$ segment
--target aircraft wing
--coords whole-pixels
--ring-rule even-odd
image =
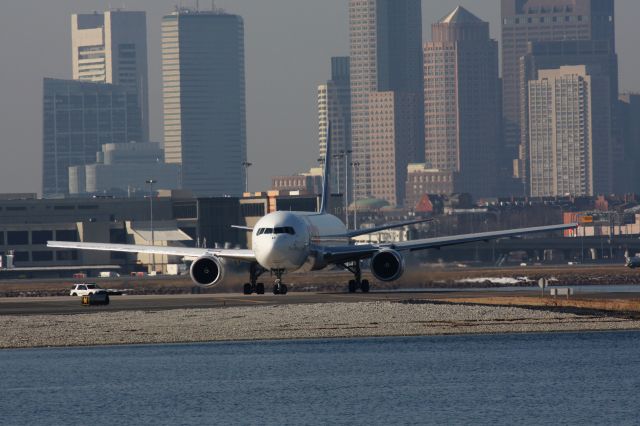
[[[252,250],[244,249],[226,249],[204,248],[175,247],[167,246],[155,246],[123,244],[97,243],[83,242],[47,241],[47,247],[87,250],[108,251],[170,255],[193,257],[199,257],[205,255],[214,255],[218,257],[250,262],[255,261],[255,255]]]
[[[421,219],[390,224],[388,224],[376,227],[353,230],[348,231],[344,234],[330,235],[319,237],[320,240],[324,239],[347,238],[351,238],[363,235],[365,235],[389,229],[398,228],[411,225],[422,223],[429,222],[433,220],[431,217],[426,219]]]
[[[422,219],[403,222],[393,224],[389,224],[371,228],[366,228],[350,231],[348,231],[347,236],[351,238],[362,235],[373,233],[384,230],[402,227],[415,224],[429,222],[433,220],[431,217],[427,219]]]
[[[533,233],[550,232],[576,228],[578,224],[572,223],[570,224],[555,225],[524,228],[468,234],[430,238],[403,242],[394,244],[394,248],[401,250],[408,250],[412,251],[433,248],[440,248],[445,246],[462,244],[472,242],[483,241],[487,242],[491,240],[504,238],[515,237],[522,235]]]
[[[371,244],[347,246],[327,247],[324,253],[324,259],[329,263],[340,263],[369,257],[376,253],[379,249],[389,248],[401,251],[413,251],[436,248],[437,249],[446,246],[462,244],[480,241],[487,241],[504,238],[514,237],[531,233],[550,232],[575,228],[579,225],[575,223],[570,224],[556,225],[513,229],[507,230],[439,237],[422,239],[390,244]]]

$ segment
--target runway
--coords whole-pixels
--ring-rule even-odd
[[[491,298],[493,299],[538,298],[541,292],[530,288],[504,290],[500,289],[436,289],[409,291],[375,291],[367,294],[291,292],[286,295],[246,295],[230,293],[206,294],[153,295],[133,295],[111,296],[109,306],[83,306],[79,297],[68,296],[56,297],[28,297],[0,298],[0,315],[46,315],[87,314],[99,312],[136,311],[162,311],[178,309],[205,309],[225,307],[260,306],[270,306],[309,304],[351,303],[385,301],[404,302],[437,301],[463,299],[468,304],[470,300]],[[621,293],[612,288],[612,292],[580,292],[580,299],[609,299],[632,300],[640,298],[640,293]]]
[[[261,305],[278,305],[345,302],[380,301],[393,301],[412,298],[433,298],[437,293],[410,293],[406,292],[396,293],[372,293],[366,294],[358,293],[354,294],[342,293],[297,293],[291,292],[285,296],[265,295],[245,295],[228,293],[214,294],[184,295],[160,295],[114,296],[110,297],[110,304],[105,306],[82,306],[80,297],[54,297],[10,298],[0,299],[0,315],[14,315],[73,314],[92,313],[100,311],[159,311],[177,309],[206,309],[210,308]]]

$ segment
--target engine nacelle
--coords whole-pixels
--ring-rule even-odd
[[[390,249],[383,249],[376,253],[371,259],[371,272],[378,280],[386,282],[396,280],[400,278],[404,272],[405,265],[403,256],[397,251]]]
[[[223,281],[225,269],[220,259],[212,256],[203,256],[192,262],[190,269],[190,275],[192,280],[198,285],[204,287],[211,287]]]
[[[221,258],[211,255],[203,256],[192,262],[190,269],[190,274],[191,278],[198,286],[205,287],[209,287],[218,286],[224,284],[238,284],[248,281],[250,265],[249,263]]]

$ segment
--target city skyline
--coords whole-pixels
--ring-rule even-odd
[[[260,185],[272,175],[301,172],[317,163],[317,126],[316,91],[318,82],[326,80],[329,57],[348,54],[348,13],[346,1],[332,0],[318,4],[282,0],[263,6],[250,1],[219,1],[215,5],[244,18],[247,34],[247,122],[248,160],[254,164],[250,170],[249,185],[250,190],[266,189]],[[39,82],[43,77],[70,78],[70,14],[105,10],[109,3],[100,1],[58,1],[45,5],[28,1],[10,4],[0,20],[0,48],[5,56],[4,71],[0,79],[0,126],[3,130],[1,139],[8,154],[0,158],[0,183],[0,192],[38,192],[41,180],[39,166],[41,162],[40,140],[42,135]],[[160,77],[160,17],[172,10],[172,2],[139,0],[126,3],[127,9],[147,11],[150,74],[151,140],[162,141],[162,130]],[[628,0],[617,0],[616,12],[621,91],[640,90],[640,76],[634,75],[633,68],[639,66],[633,43],[633,37],[625,37],[631,30],[632,17],[640,16],[640,5]],[[492,37],[499,40],[499,2],[486,3],[481,9],[474,1],[460,1],[459,3],[481,18],[490,22]],[[455,5],[423,0],[423,28],[427,28],[451,10]],[[26,39],[16,50],[12,43],[26,21],[40,30],[34,40]],[[23,51],[38,51],[40,55],[24,56]],[[430,39],[423,30],[423,42]]]

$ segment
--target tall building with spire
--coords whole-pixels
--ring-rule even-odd
[[[489,37],[489,25],[464,8],[459,6],[438,22],[432,25],[432,41],[424,45],[424,100],[425,122],[425,163],[428,168],[455,172],[455,191],[469,193],[477,197],[497,196],[496,179],[497,158],[500,138],[500,82],[498,72],[498,43]]]
[[[74,80],[115,84],[125,87],[129,93],[133,91],[138,95],[143,133],[142,139],[136,142],[149,142],[148,95],[148,77],[146,15],[144,11],[129,11],[117,9],[102,13],[72,14],[72,71]]]
[[[522,180],[526,179],[526,147],[520,147],[521,135],[522,99],[523,93],[519,84],[520,58],[526,54],[529,42],[584,40],[603,41],[609,44],[611,52],[615,52],[615,25],[614,0],[501,0],[502,28],[502,58],[504,151],[505,161],[517,159],[514,169]]]
[[[350,57],[351,73],[351,123],[355,198],[376,197],[392,197],[388,201],[393,204],[402,204],[404,196],[407,164],[411,162],[422,162],[424,155],[423,114],[422,39],[421,0],[349,0]],[[378,120],[370,112],[372,104],[375,112],[382,119]],[[393,109],[383,113],[382,107]]]
[[[244,190],[247,159],[246,136],[244,40],[244,25],[242,17],[218,10],[198,11],[187,9],[179,9],[162,19],[162,53],[165,162],[181,165],[183,189],[191,190],[197,197],[226,196],[240,196]]]

